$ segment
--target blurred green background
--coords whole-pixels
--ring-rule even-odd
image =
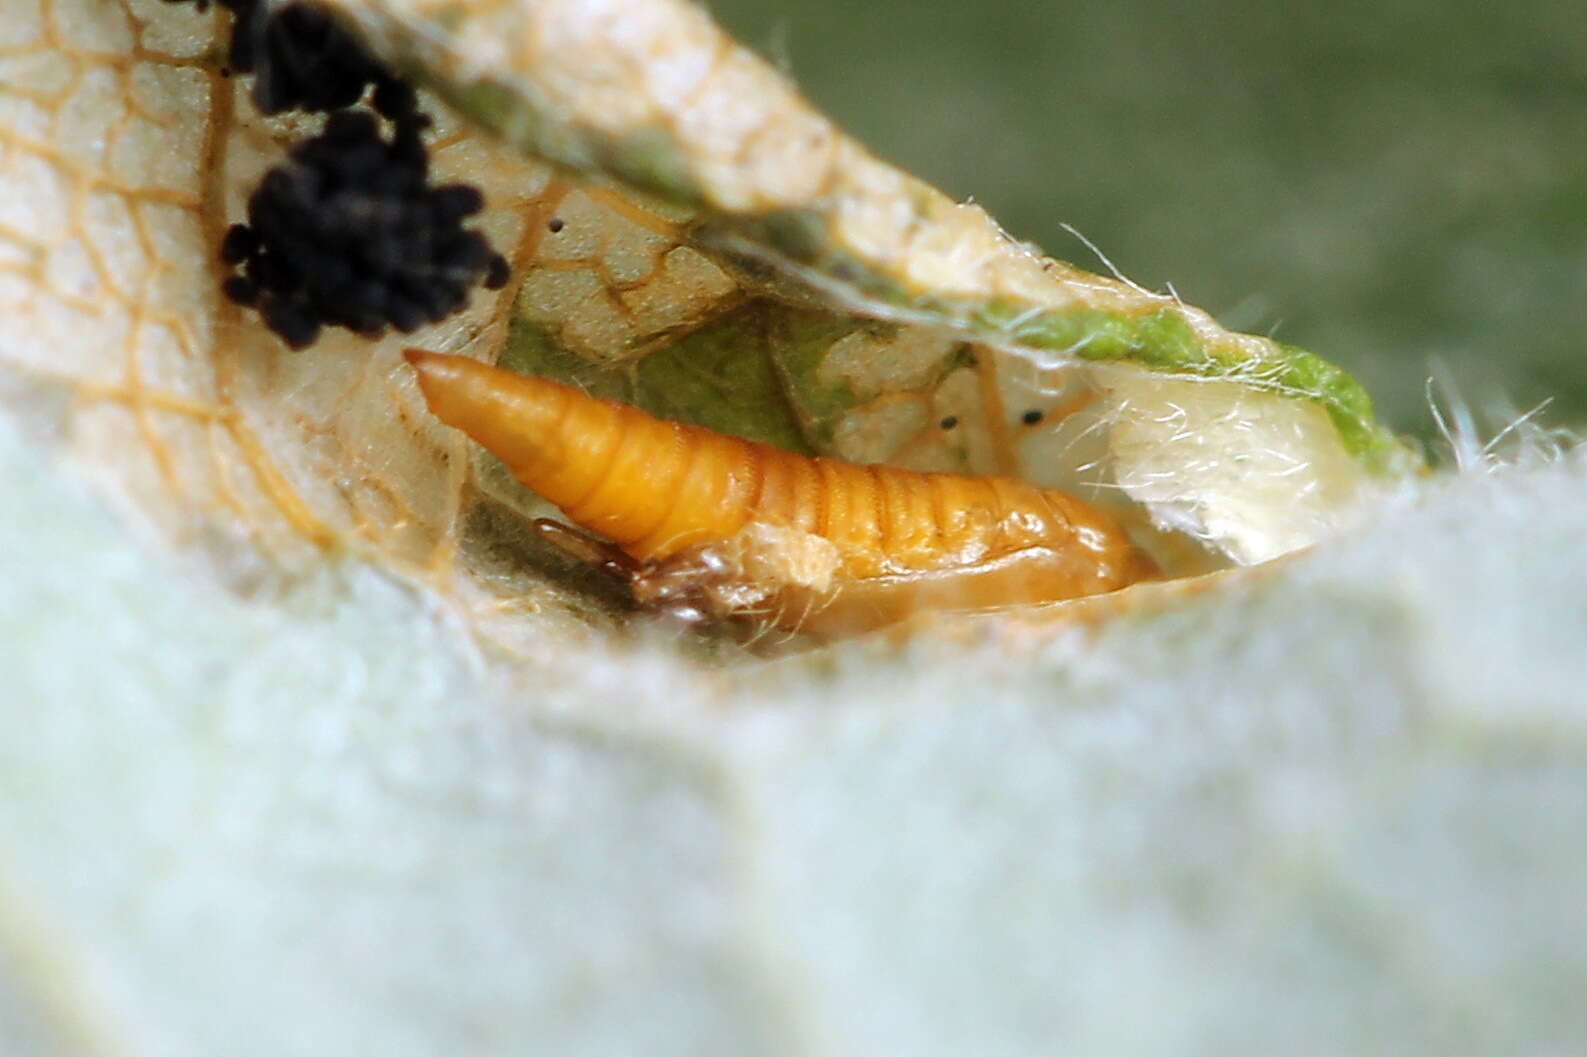
[[[1143,286],[1167,284],[1235,329],[1272,333],[1342,364],[1363,380],[1394,427],[1428,433],[1425,381],[1440,371],[1467,402],[1498,417],[1553,396],[1545,422],[1587,425],[1587,361],[1582,334],[1587,318],[1587,6],[1554,0],[1478,3],[1402,0],[1284,5],[1259,0],[1058,2],[1022,0],[711,0],[710,9],[739,38],[785,66],[818,104],[876,151],[961,198],[975,196],[1014,234],[1088,268],[1103,267],[1062,225],[1072,224]]]

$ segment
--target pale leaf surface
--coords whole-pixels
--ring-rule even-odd
[[[0,486],[25,514],[0,528],[0,609],[9,650],[0,769],[0,1036],[15,1054],[467,1054],[914,1055],[1397,1053],[1410,1055],[1576,1053],[1587,1036],[1580,995],[1587,982],[1583,664],[1586,498],[1581,461],[1454,486],[1347,543],[1288,563],[1265,581],[1208,594],[1098,633],[1029,628],[1024,642],[921,631],[909,648],[876,643],[733,675],[690,668],[654,651],[548,650],[509,681],[481,672],[424,600],[361,564],[328,571],[282,594],[246,604],[150,554],[7,434],[0,444]]]

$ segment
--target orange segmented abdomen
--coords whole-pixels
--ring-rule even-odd
[[[823,521],[817,533],[839,545],[840,549],[851,554],[865,554],[877,552],[881,543],[875,498],[875,479],[872,468],[819,457],[816,462],[824,483]]]
[[[756,502],[757,514],[769,523],[811,533],[818,533],[817,526],[825,508],[822,492],[826,486],[815,460],[779,449],[756,445],[762,474],[760,494]]]
[[[941,527],[933,503],[931,486],[926,474],[884,471],[879,474],[880,502],[884,509],[882,524],[882,548],[906,562],[916,555],[934,553],[941,550]]]
[[[505,462],[521,482],[561,508],[574,523],[607,537],[640,562],[662,562],[698,545],[732,538],[751,522],[798,530],[832,541],[848,579],[874,579],[990,566],[1007,556],[1050,550],[1042,571],[1051,577],[1053,598],[1115,588],[1156,572],[1112,517],[1066,494],[1007,479],[918,472],[802,456],[697,427],[659,420],[633,407],[599,399],[548,379],[520,375],[467,359],[410,349],[407,353],[431,410],[446,423],[462,429]]]
[[[741,439],[681,424],[678,428],[683,440],[676,457],[681,467],[675,487],[652,493],[642,476],[631,478],[627,485],[637,494],[653,495],[652,502],[667,508],[656,527],[645,537],[624,548],[641,560],[663,559],[705,541],[730,537],[748,524],[759,488],[760,464],[752,445]]]

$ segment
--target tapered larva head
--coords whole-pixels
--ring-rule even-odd
[[[570,394],[567,388],[549,380],[519,375],[468,358],[409,348],[403,354],[416,371],[420,389],[431,412],[446,424],[462,430],[516,471],[542,454],[544,445]]]
[[[415,369],[421,390],[431,411],[448,423],[455,425],[447,415],[443,414],[437,405],[453,403],[446,398],[462,391],[466,386],[465,378],[468,372],[464,364],[471,361],[414,347],[404,349],[404,358]]]
[[[415,370],[421,391],[431,412],[447,424],[473,434],[474,424],[489,401],[487,393],[490,387],[481,365],[461,357],[445,355],[416,348],[407,348],[403,355]]]

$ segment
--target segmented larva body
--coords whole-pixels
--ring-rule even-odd
[[[521,482],[560,508],[573,524],[611,540],[632,563],[640,597],[687,599],[691,608],[708,616],[756,615],[781,627],[827,634],[858,632],[894,622],[923,608],[976,609],[1059,600],[1108,591],[1157,575],[1156,567],[1110,515],[1066,494],[1006,478],[918,472],[800,455],[693,426],[655,418],[633,407],[593,397],[549,379],[523,376],[468,359],[414,350],[407,352],[431,411],[502,459]]]

